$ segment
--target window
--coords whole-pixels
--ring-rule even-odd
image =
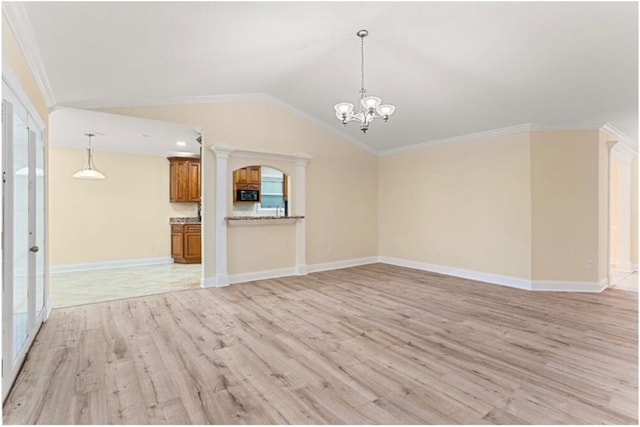
[[[263,214],[276,214],[277,212],[284,215],[284,208],[285,204],[284,199],[284,174],[280,171],[269,167],[263,166],[261,168],[261,202],[258,208],[259,212]]]

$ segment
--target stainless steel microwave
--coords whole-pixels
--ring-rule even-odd
[[[238,189],[236,195],[236,200],[239,201],[249,201],[258,202],[259,200],[259,190],[244,190]]]

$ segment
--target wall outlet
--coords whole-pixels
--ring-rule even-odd
[[[333,252],[333,246],[331,245],[329,245],[327,249],[327,250],[329,253]]]
[[[586,268],[589,269],[593,269],[593,260],[589,259],[588,259],[586,263]]]
[[[435,248],[435,255],[440,255],[441,253],[441,252],[440,248]]]

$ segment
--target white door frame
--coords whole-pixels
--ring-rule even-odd
[[[46,154],[44,160],[44,184],[42,189],[45,205],[39,208],[44,216],[44,224],[43,235],[44,247],[38,249],[43,251],[44,263],[43,311],[37,312],[36,297],[35,253],[30,254],[28,264],[28,334],[26,342],[19,353],[14,357],[13,329],[14,265],[13,253],[14,241],[14,184],[15,170],[13,150],[13,117],[15,108],[20,108],[26,117],[26,123],[29,129],[28,146],[29,153],[28,166],[30,186],[29,191],[29,230],[33,232],[29,239],[29,248],[36,246],[36,211],[31,207],[36,206],[36,133],[41,133],[46,151],[45,125],[7,63],[3,61],[2,135],[3,139],[2,157],[3,177],[2,213],[0,219],[3,237],[1,278],[3,282],[2,291],[3,301],[2,336],[2,396],[4,401],[16,378],[41,325],[48,318],[51,308],[48,296],[47,225],[47,167]]]

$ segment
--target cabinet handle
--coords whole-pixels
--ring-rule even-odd
[[[39,251],[39,247],[38,246],[34,246],[29,249],[30,252],[37,253]]]

